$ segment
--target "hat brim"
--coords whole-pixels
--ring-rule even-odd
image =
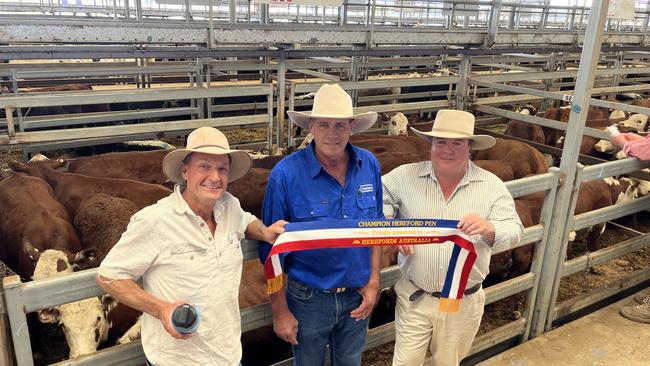
[[[469,136],[455,132],[447,131],[441,131],[423,132],[411,127],[410,130],[417,136],[428,141],[431,141],[433,137],[443,138],[462,139],[469,139],[473,141],[472,146],[472,150],[481,150],[488,149],[492,147],[496,144],[496,140],[492,136],[486,135],[473,135]]]
[[[378,115],[376,112],[367,112],[350,116],[345,115],[323,114],[316,114],[294,111],[288,111],[288,116],[293,123],[305,129],[309,129],[310,118],[325,118],[346,119],[350,119],[354,121],[352,132],[355,133],[359,133],[367,130],[377,121]]]
[[[167,154],[163,161],[163,172],[170,180],[178,184],[184,184],[186,180],[182,177],[181,168],[183,160],[190,154],[194,152],[203,153],[214,155],[230,155],[231,158],[229,174],[229,182],[233,182],[247,174],[252,166],[252,157],[246,152],[238,150],[229,150],[210,146],[208,147],[202,147],[194,149],[177,149]]]

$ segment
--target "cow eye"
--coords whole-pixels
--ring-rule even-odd
[[[395,126],[398,124],[394,121],[391,121],[391,123],[394,127]]]

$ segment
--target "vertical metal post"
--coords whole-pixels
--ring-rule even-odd
[[[209,0],[208,7],[208,45],[207,45],[209,49],[213,49],[215,45],[214,34],[214,22],[213,5],[213,1],[215,0]]]
[[[114,20],[116,20],[118,19],[117,10],[117,0],[113,0],[113,16]]]
[[[237,19],[236,18],[236,0],[229,0],[229,23],[236,23]]]
[[[10,107],[6,107],[5,110],[6,117],[7,123],[7,133],[10,138],[16,137],[15,136],[15,128],[13,116],[13,112],[14,108]]]
[[[499,21],[502,2],[501,0],[494,0],[493,3],[490,14],[488,27],[487,34],[484,40],[484,47],[489,48],[495,43],[498,30]]]
[[[125,17],[127,21],[130,20],[130,7],[129,0],[124,0],[125,13]]]
[[[267,4],[259,4],[260,20],[260,24],[267,24],[268,22],[268,13],[269,5]]]
[[[135,0],[136,12],[136,20],[139,22],[143,21],[142,20],[142,5],[141,1],[143,0]]]
[[[18,97],[20,94],[18,89],[19,89],[17,78],[17,73],[15,69],[10,69],[12,81],[13,94]],[[18,121],[19,129],[21,132],[24,131],[24,127],[22,109],[20,108],[16,108],[17,117]],[[29,113],[29,109],[28,108],[27,113],[28,114]]]
[[[530,321],[534,313],[534,305],[537,294],[534,289],[538,289],[544,254],[548,243],[550,222],[552,220],[553,208],[560,179],[560,170],[556,167],[550,167],[549,172],[554,174],[552,188],[546,194],[543,202],[542,211],[540,215],[540,223],[544,228],[542,238],[536,245],[531,266],[531,273],[535,273],[534,285],[528,293],[528,298],[523,316],[527,319],[526,328],[524,332],[520,338],[520,342],[527,340],[529,336],[531,325]]]
[[[583,135],[596,68],[603,36],[603,29],[609,0],[594,0],[591,7],[589,20],[576,81],[576,88],[573,97],[565,143],[561,160],[560,170],[565,173],[564,181],[558,192],[554,207],[555,212],[551,221],[549,244],[545,252],[539,287],[531,327],[531,336],[534,337],[549,329],[553,319],[553,313],[566,251],[560,252],[569,237],[566,228],[569,215],[574,215],[569,206],[575,180],[576,164],[578,159],[580,143],[578,143]]]
[[[21,283],[19,275],[14,275],[3,279],[3,284],[7,309],[11,330],[16,360],[18,366],[33,366],[33,360],[26,315],[24,311],[21,294]]]
[[[515,27],[515,19],[517,11],[517,10],[516,6],[512,6],[511,9],[510,16],[509,14],[508,27],[506,27],[510,30],[513,30]]]
[[[618,51],[615,63],[615,68],[616,70],[620,70],[624,67],[624,62],[623,51]],[[621,79],[621,74],[614,74],[612,82],[612,86],[619,86]],[[608,95],[608,99],[611,100],[615,100],[616,96],[615,92]]]
[[[399,11],[399,16],[397,26],[400,27],[402,26],[403,12],[403,1],[400,0],[399,3],[400,6]]]
[[[281,148],[284,141],[283,132],[284,134],[285,116],[285,102],[286,80],[286,54],[284,50],[281,50],[278,59],[277,84],[277,110],[276,114],[277,122],[277,144],[278,148]],[[291,131],[289,128],[288,135],[291,135]]]
[[[369,24],[369,30],[367,33],[366,45],[366,49],[370,49],[373,48],[374,28],[375,18],[376,4],[376,0],[372,0],[372,3],[370,11]]]
[[[202,89],[203,89],[203,64],[201,60],[197,58],[196,63],[196,87]],[[199,120],[205,118],[205,114],[206,98],[201,98],[197,100],[199,109],[198,116]]]
[[[191,18],[191,5],[190,0],[184,0],[185,12],[185,22],[190,22]]]
[[[469,55],[463,55],[462,59],[459,66],[459,73],[460,79],[458,82],[456,89],[456,109],[460,110],[464,110],[466,106],[468,94],[468,82],[469,74],[471,70],[470,64],[470,60],[471,60]]]
[[[646,13],[645,16],[642,30],[643,34],[642,43],[641,41],[641,46],[645,46],[647,37],[650,19],[650,13]]]
[[[293,82],[289,82],[288,85],[289,92],[288,95],[288,110],[290,111],[295,110],[295,85]],[[289,118],[288,126],[288,130],[287,147],[294,147],[293,128],[293,122]]]

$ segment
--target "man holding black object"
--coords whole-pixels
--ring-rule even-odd
[[[187,137],[187,148],[174,150],[165,156],[162,169],[168,178],[177,184],[172,194],[136,213],[131,219],[126,231],[101,264],[97,277],[97,284],[121,302],[143,312],[142,325],[142,343],[148,365],[215,365],[232,366],[239,365],[242,351],[240,342],[241,330],[238,297],[242,266],[242,253],[240,242],[244,237],[256,240],[274,241],[286,222],[281,221],[267,227],[251,214],[242,210],[238,199],[226,192],[228,183],[244,176],[253,164],[251,158],[245,151],[231,150],[225,135],[213,127],[200,127]],[[134,282],[142,277],[143,288]]]
[[[456,366],[468,353],[481,321],[485,299],[481,284],[488,272],[492,249],[506,249],[519,242],[523,227],[516,212],[513,199],[500,179],[469,161],[471,149],[488,149],[496,143],[491,136],[473,134],[474,116],[468,112],[453,110],[439,110],[430,133],[411,129],[417,136],[432,142],[430,161],[403,165],[383,176],[384,212],[387,217],[406,218],[432,218],[459,221],[457,227],[470,237],[476,256],[474,264],[466,263],[470,256],[464,255],[457,245],[450,242],[429,245],[401,246],[398,261],[403,275],[394,288],[398,297],[396,309],[396,340],[393,365],[423,365],[428,345],[432,354],[432,366]],[[448,301],[444,291],[452,280],[464,287],[460,301]]]

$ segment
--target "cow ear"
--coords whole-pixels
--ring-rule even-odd
[[[112,296],[108,294],[105,294],[101,296],[101,301],[104,307],[106,314],[107,314],[113,310],[118,304],[117,300],[115,300]]]
[[[32,261],[37,262],[38,262],[41,253],[40,253],[38,249],[35,248],[27,238],[23,238],[22,247],[23,253],[29,257]]]
[[[58,323],[60,319],[60,313],[58,309],[56,308],[51,308],[47,309],[38,311],[38,318],[40,322],[47,324]]]
[[[74,258],[72,262],[74,271],[78,271],[97,267],[99,263],[98,262],[98,250],[95,248],[87,248],[75,254]]]

